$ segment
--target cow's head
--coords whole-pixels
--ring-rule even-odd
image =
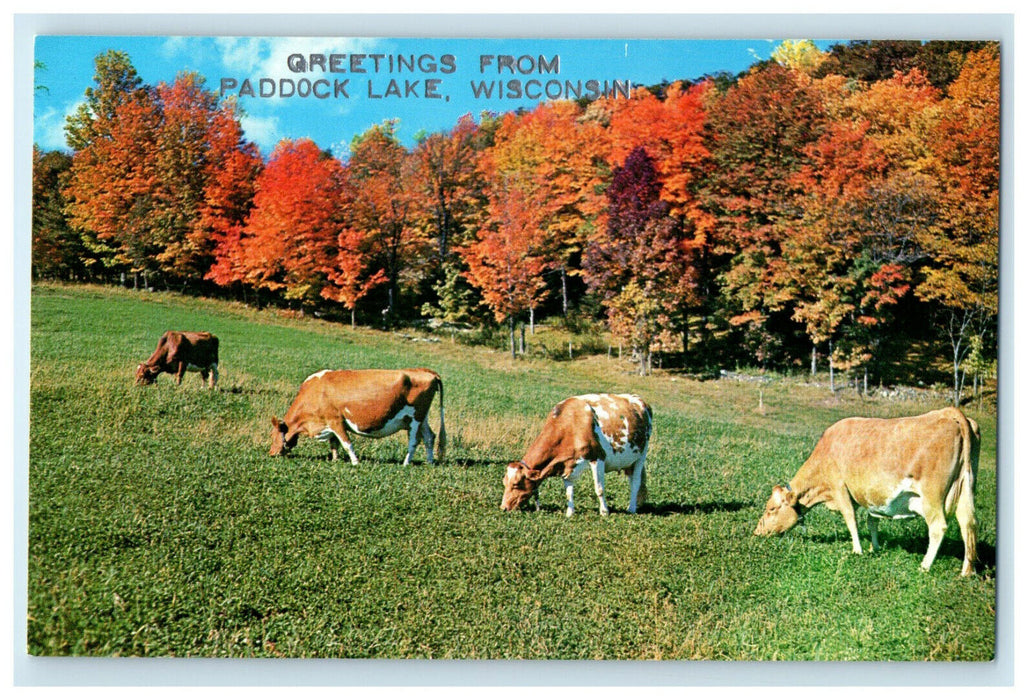
[[[136,372],[136,385],[149,385],[154,383],[156,378],[159,374],[158,370],[150,366],[146,363],[142,363],[138,365]]]
[[[272,444],[270,452],[270,456],[279,456],[286,455],[293,449],[297,442],[298,434],[295,433],[288,437],[288,425],[274,416],[272,419],[273,428],[271,434],[272,440]]]
[[[788,487],[779,485],[774,487],[772,493],[765,506],[765,510],[753,534],[766,536],[786,532],[797,524],[801,514],[797,495]]]
[[[508,465],[503,478],[504,492],[500,508],[505,511],[515,510],[524,504],[536,493],[541,480],[539,472],[531,469],[522,462],[513,462]]]

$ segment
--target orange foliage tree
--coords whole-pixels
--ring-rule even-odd
[[[558,274],[563,314],[568,310],[568,277],[578,272],[580,254],[595,220],[607,205],[602,193],[607,173],[604,148],[607,144],[603,128],[599,122],[581,119],[582,110],[573,102],[548,102],[527,113],[503,115],[496,130],[494,143],[482,160],[482,171],[486,178],[494,181],[505,180],[509,188],[520,187],[539,204],[535,213],[542,236],[541,253],[548,269]]]
[[[251,210],[258,176],[264,165],[255,145],[244,140],[242,129],[233,103],[226,103],[212,116],[207,136],[209,148],[203,167],[205,185],[203,198],[189,236],[194,246],[211,256],[212,262],[204,276],[222,287],[241,282],[243,278],[237,264],[241,256],[241,242],[245,224]]]
[[[333,269],[338,235],[342,226],[340,211],[342,167],[339,161],[323,152],[310,139],[284,140],[277,145],[264,169],[257,179],[254,206],[249,215],[241,238],[239,261],[233,266],[242,280],[256,288],[282,292],[287,299],[299,301],[303,309],[318,300]]]
[[[969,54],[957,79],[949,86],[947,99],[933,133],[933,151],[936,156],[931,162],[929,170],[937,181],[942,202],[940,225],[927,231],[922,242],[930,257],[922,270],[923,280],[917,290],[921,298],[937,306],[942,332],[949,346],[953,366],[954,398],[958,404],[962,397],[964,360],[974,347],[995,349],[993,344],[985,342],[987,334],[994,333],[998,305],[1000,125],[1000,62],[998,48],[989,47]]]
[[[488,206],[488,219],[484,227],[478,230],[474,241],[458,250],[467,267],[465,276],[481,293],[483,302],[490,307],[497,322],[508,320],[511,356],[516,356],[515,319],[517,315],[541,302],[546,290],[542,275],[547,263],[541,252],[543,240],[537,213],[538,203],[529,193],[517,186],[511,186],[506,181],[495,184]]]
[[[393,318],[401,282],[414,287],[418,282],[430,256],[428,236],[415,224],[419,198],[416,161],[395,136],[395,123],[391,121],[372,127],[353,140],[349,159],[345,168],[342,212],[346,228],[353,231],[351,244],[354,250],[369,251],[370,267],[381,270],[387,285],[388,298],[385,314]]]

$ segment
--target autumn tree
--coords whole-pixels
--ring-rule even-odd
[[[158,272],[157,256],[161,249],[152,234],[153,214],[157,196],[158,176],[155,159],[161,115],[160,106],[151,91],[137,90],[114,104],[110,114],[102,114],[90,126],[91,140],[75,152],[65,195],[70,226],[83,233],[84,243],[106,267],[131,271],[136,284],[137,274],[143,274],[145,284],[149,284],[151,275]],[[69,142],[79,139],[70,132]]]
[[[542,254],[549,270],[557,275],[563,313],[567,314],[569,303],[569,277],[577,272],[579,254],[596,218],[605,206],[602,191],[606,176],[603,147],[606,143],[602,127],[598,122],[580,119],[581,111],[575,103],[558,101],[541,104],[531,112],[506,114],[500,119],[491,148],[486,151],[480,162],[480,169],[486,179],[506,182],[508,188],[520,188],[539,204],[535,214],[543,239]]]
[[[418,197],[417,162],[395,136],[395,122],[389,121],[372,127],[352,141],[350,156],[344,172],[343,213],[346,228],[360,233],[366,239],[362,246],[370,252],[372,266],[383,271],[388,293],[386,313],[394,319],[398,294],[402,282],[414,287],[429,258],[428,239],[415,224]]]
[[[700,192],[710,170],[709,151],[705,141],[706,100],[713,90],[711,84],[706,81],[695,86],[678,82],[667,86],[659,98],[648,90],[638,90],[631,99],[612,101],[608,134],[610,149],[608,158],[613,168],[621,166],[634,149],[641,148],[652,158],[660,186],[659,198],[668,205],[668,216],[676,220],[676,246],[685,265],[694,267],[683,278],[694,278],[693,293],[683,290],[679,309],[669,309],[672,328],[681,338],[684,355],[689,351],[691,330],[695,317],[700,319],[696,324],[702,342],[707,344],[710,327],[705,306],[714,287],[708,280],[712,276],[715,217],[702,203]]]
[[[710,174],[701,189],[702,206],[715,217],[714,251],[717,284],[721,290],[721,298],[716,300],[716,316],[725,317],[732,328],[739,330],[745,344],[763,364],[787,357],[791,309],[780,296],[781,286],[776,278],[782,264],[782,239],[776,225],[794,212],[788,212],[797,190],[793,177],[806,159],[804,148],[815,141],[825,128],[826,112],[823,99],[809,76],[790,68],[771,63],[747,72],[728,91],[711,95],[707,101],[706,144],[710,153]]]
[[[463,236],[465,230],[471,225],[482,181],[477,170],[477,160],[481,142],[479,126],[470,115],[466,113],[449,132],[427,134],[420,138],[414,150],[416,180],[423,195],[420,205],[428,211],[438,245],[438,258],[444,262],[450,254],[453,242]]]
[[[69,143],[76,147],[67,189],[69,223],[80,231],[88,248],[105,264],[145,276],[145,285],[159,279],[184,283],[200,280],[213,264],[213,248],[219,243],[210,236],[214,209],[224,206],[217,200],[219,186],[244,188],[238,200],[251,198],[250,181],[244,172],[233,169],[217,131],[233,120],[237,141],[231,148],[240,150],[253,169],[258,156],[241,143],[239,127],[233,114],[217,109],[215,94],[205,90],[203,78],[193,73],[181,73],[172,84],[161,83],[154,89],[143,86],[124,54],[109,52],[98,57],[97,89],[87,89],[87,100],[65,125]],[[227,177],[240,178],[231,184]]]
[[[930,261],[922,268],[923,280],[917,290],[920,298],[936,306],[941,331],[950,347],[955,402],[959,403],[962,393],[962,364],[970,350],[970,338],[983,339],[994,331],[998,304],[999,193],[1000,73],[999,54],[996,46],[969,54],[957,80],[948,88],[948,98],[933,134],[933,150],[937,156],[929,168],[939,184],[942,205],[939,226],[928,231],[922,241]]]
[[[196,73],[181,73],[172,84],[159,83],[155,91],[161,114],[155,137],[153,160],[155,171],[154,188],[150,210],[150,230],[152,243],[157,249],[155,261],[160,272],[168,278],[183,280],[201,280],[213,262],[208,235],[198,235],[195,230],[200,221],[203,207],[212,214],[211,204],[206,203],[207,176],[220,177],[213,169],[217,161],[209,140],[217,107],[215,94],[204,89],[204,79]],[[246,188],[250,185],[246,180],[237,184]]]
[[[257,186],[257,179],[263,167],[263,161],[255,145],[245,140],[235,104],[227,102],[212,117],[207,135],[208,151],[204,164],[204,195],[189,235],[194,247],[211,256],[212,262],[204,277],[221,286],[240,284],[244,278],[240,264],[242,260],[242,238]]]
[[[923,42],[915,40],[857,40],[835,45],[828,50],[828,58],[817,70],[817,78],[835,73],[855,81],[873,83],[891,78],[897,73],[906,73],[913,69],[917,69],[924,74],[933,86],[942,91],[956,79],[968,55],[989,46],[990,42],[950,40],[935,40]]]
[[[297,300],[303,309],[319,300],[334,266],[338,235],[342,228],[340,203],[342,172],[341,163],[321,150],[309,139],[285,140],[277,145],[256,182],[254,206],[247,219],[240,246],[240,261],[236,266],[243,281],[254,287],[282,293],[288,300]]]
[[[538,202],[523,188],[511,185],[505,181],[495,183],[490,199],[488,210],[489,216],[483,227],[479,229],[473,242],[458,251],[467,267],[465,276],[480,292],[483,301],[492,311],[497,322],[508,321],[511,356],[516,356],[515,328],[517,315],[539,304],[544,297],[545,285],[542,275],[547,263],[541,254],[542,236],[537,213]]]
[[[621,167],[616,169],[607,192],[608,206],[606,228],[596,233],[588,244],[585,256],[584,272],[590,291],[598,295],[607,309],[611,331],[630,344],[639,360],[641,374],[650,373],[653,348],[662,330],[673,325],[671,319],[694,291],[694,272],[688,261],[686,248],[679,243],[676,220],[669,215],[669,204],[661,199],[662,187],[653,160],[641,146],[632,150]]]

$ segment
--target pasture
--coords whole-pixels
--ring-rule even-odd
[[[842,517],[820,506],[806,516],[807,527],[770,540],[751,535],[772,485],[790,479],[827,425],[848,415],[893,416],[919,413],[943,404],[866,399],[787,378],[766,385],[762,412],[756,382],[700,381],[659,372],[643,379],[613,358],[512,360],[503,352],[276,315],[229,303],[95,287],[36,286],[32,289],[27,650],[33,655],[533,659],[912,660],[989,660],[995,657],[996,583],[996,416],[964,409],[981,424],[982,448],[977,483],[979,575],[959,579],[963,547],[954,518],[930,573],[919,571],[927,530],[920,519],[882,523],[882,551],[854,556]],[[444,376],[448,443],[446,461],[428,467],[419,448],[413,466],[402,468],[406,438],[355,439],[360,465],[327,461],[327,445],[303,438],[290,458],[269,458],[271,415],[282,416],[304,378],[318,369],[428,366]],[[589,473],[576,484],[574,517],[566,520],[560,479],[543,484],[541,512],[500,512],[504,465],[520,456],[554,403],[573,394],[602,391],[636,392],[653,406],[656,423],[647,464],[648,504],[643,514],[627,515],[628,484],[621,474],[608,474],[606,492],[612,516],[598,516]],[[208,392],[192,372],[178,388],[166,374],[152,387],[134,387],[133,374],[166,329],[208,330],[220,337],[220,390]]]

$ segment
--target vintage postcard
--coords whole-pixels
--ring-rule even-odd
[[[95,657],[384,660],[733,662],[983,662],[991,674],[999,662],[1001,494],[1013,465],[1000,462],[1000,362],[1004,45],[996,24],[979,37],[950,23],[901,39],[868,38],[850,30],[804,35],[788,22],[765,34],[683,38],[637,31],[559,38],[336,31],[331,32],[39,31],[32,34],[32,140],[30,253],[25,649],[34,664]],[[694,683],[693,666],[657,666],[667,683]]]

